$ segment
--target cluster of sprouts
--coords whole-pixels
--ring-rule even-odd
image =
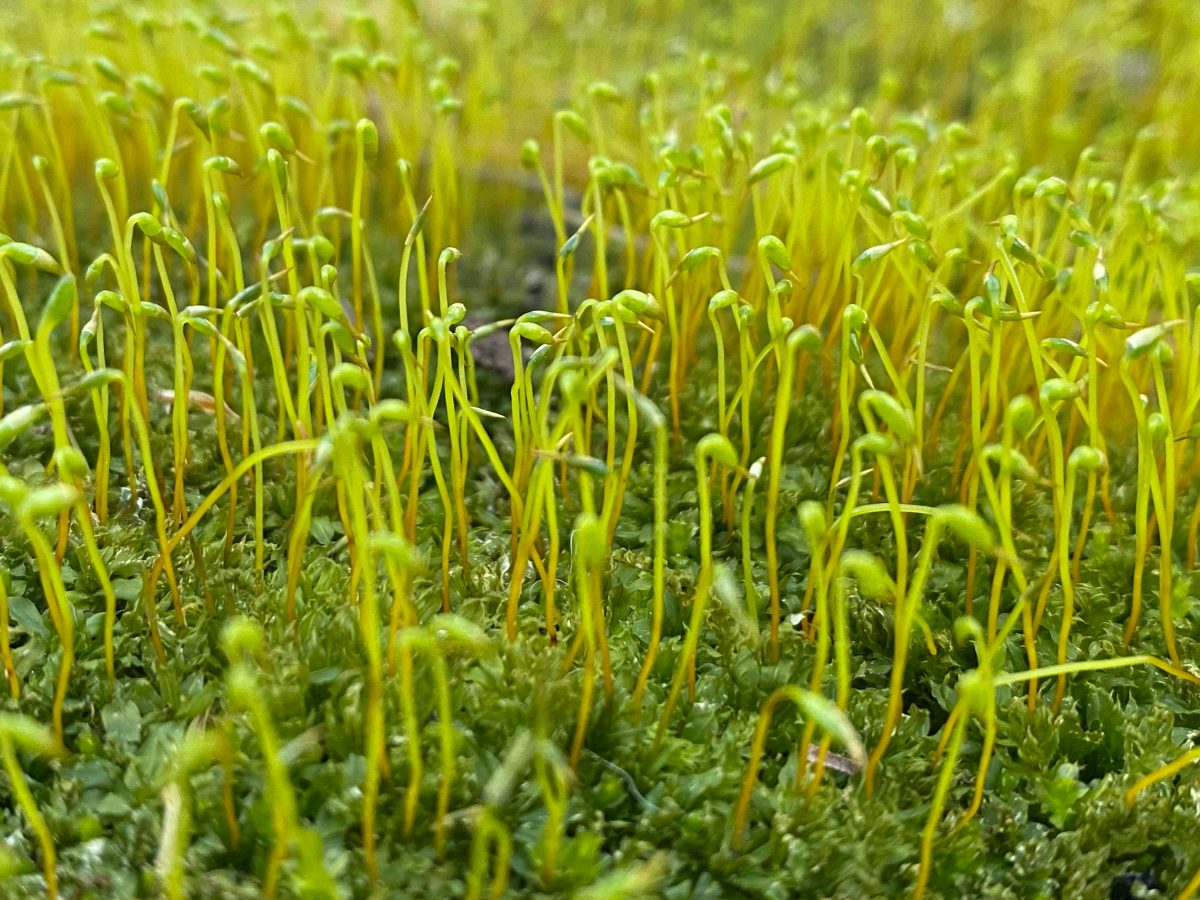
[[[1171,216],[1179,185],[1142,179],[1172,137],[1142,137],[1123,165],[1086,146],[1060,171],[1023,163],[990,128],[988,106],[969,124],[902,110],[884,95],[871,107],[810,103],[778,86],[761,110],[736,58],[708,54],[697,66],[593,83],[520,119],[539,139],[498,149],[487,76],[504,62],[478,34],[469,66],[435,53],[407,12],[354,16],[313,31],[281,4],[260,18],[69,3],[85,40],[0,53],[0,504],[41,584],[41,602],[59,643],[53,696],[32,697],[14,647],[3,571],[0,575],[0,653],[12,709],[49,709],[45,727],[17,713],[0,715],[0,756],[55,896],[55,849],[13,753],[15,747],[51,757],[68,751],[79,610],[60,573],[68,555],[91,571],[100,596],[105,677],[122,678],[117,638],[134,634],[161,666],[188,630],[219,621],[229,668],[221,714],[190,732],[164,779],[159,877],[166,896],[183,897],[194,774],[221,765],[230,842],[237,842],[238,739],[255,741],[271,800],[273,844],[260,877],[269,896],[285,877],[314,897],[339,894],[315,829],[302,820],[258,669],[265,636],[242,598],[212,589],[219,571],[242,564],[292,635],[313,604],[332,604],[356,621],[363,702],[361,844],[368,884],[378,878],[380,795],[398,782],[405,841],[427,828],[439,856],[456,815],[475,829],[467,896],[504,893],[512,842],[501,812],[516,780],[532,772],[547,807],[539,879],[552,886],[566,803],[600,703],[613,704],[657,748],[696,696],[701,650],[729,633],[709,626],[720,615],[764,663],[802,658],[808,682],[782,686],[763,701],[727,843],[735,852],[760,822],[751,804],[772,716],[789,700],[804,718],[796,790],[838,790],[834,767],[869,795],[888,774],[888,748],[905,714],[905,678],[939,645],[925,613],[935,603],[974,651],[944,731],[914,890],[925,891],[953,780],[977,727],[983,736],[966,821],[980,809],[996,740],[996,698],[1020,689],[1029,710],[1062,705],[1072,674],[1146,665],[1199,685],[1179,621],[1200,532],[1195,441],[1200,435],[1200,277],[1186,267],[1194,237]],[[454,691],[471,664],[514,642],[549,644],[577,688],[567,743],[531,731],[512,747],[475,808],[451,810],[457,767]],[[554,296],[479,321],[468,274],[484,176],[467,164],[501,155],[521,189],[543,206]],[[1071,636],[1093,535],[1128,529],[1136,536],[1123,641],[1108,659],[1080,659]],[[886,609],[893,645],[886,710],[879,721],[851,720],[857,608]],[[634,550],[649,561],[648,634],[638,659],[613,659],[609,581],[617,556]],[[316,593],[306,572],[318,513],[340,521],[345,579],[338,595]],[[118,525],[144,535],[142,597],[118,599],[107,564]],[[695,533],[690,584],[671,582],[671,527],[681,515]],[[511,384],[490,390],[476,347],[507,336]],[[947,546],[963,562],[963,593],[934,591],[932,575]],[[436,691],[437,748],[423,747],[417,692],[427,683]],[[816,487],[796,463],[800,442],[818,442],[827,465]],[[683,637],[664,654],[667,594],[684,606]],[[651,518],[636,546],[629,537],[631,485]],[[1194,749],[1131,788],[1129,798],[1198,757]],[[491,605],[483,622],[461,616],[461,597],[483,595]],[[438,758],[435,797],[423,790],[428,752]],[[396,772],[387,747],[402,734],[404,772]],[[6,468],[34,453],[41,467]]]

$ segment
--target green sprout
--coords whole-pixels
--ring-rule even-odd
[[[708,483],[709,458],[725,466],[737,467],[736,453],[727,439],[718,434],[709,434],[697,442],[695,450],[695,465],[699,511],[700,565],[692,602],[692,612],[685,640],[659,721],[655,739],[656,746],[662,740],[685,680],[690,698],[694,693],[696,654],[706,611],[714,585],[714,573],[712,539],[713,524]]]
[[[58,882],[54,841],[51,831],[40,811],[19,763],[16,753],[17,749],[33,755],[55,758],[65,754],[60,740],[35,721],[24,715],[0,712],[0,759],[6,772],[15,801],[36,836],[40,853],[48,900],[54,900],[58,895]]]
[[[756,782],[767,735],[775,709],[784,701],[791,701],[804,715],[841,744],[860,765],[865,758],[865,750],[853,726],[842,711],[826,698],[792,685],[783,685],[775,690],[762,705],[751,744],[750,758],[732,820],[731,846],[736,849],[740,846],[745,829],[751,795]]]
[[[798,352],[819,353],[821,348],[820,334],[810,326],[802,326],[776,339],[779,344],[779,375],[772,420],[767,467],[768,481],[766,498],[765,533],[766,561],[769,579],[771,620],[769,645],[772,657],[779,658],[779,625],[781,613],[781,603],[779,583],[776,529],[783,462],[783,450],[794,380],[794,368]]]

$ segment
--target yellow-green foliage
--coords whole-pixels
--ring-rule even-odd
[[[154,746],[170,760],[136,803],[163,798],[157,891],[202,895],[210,868],[244,873],[263,894],[415,891],[425,865],[467,896],[592,887],[593,896],[632,896],[664,878],[680,896],[713,876],[732,893],[803,883],[784,821],[838,797],[862,819],[905,818],[911,839],[870,882],[830,881],[815,893],[1034,891],[1010,872],[966,876],[950,849],[940,883],[934,844],[1003,831],[987,808],[992,789],[1011,791],[1039,715],[1060,726],[1088,704],[1070,685],[1136,667],[1129,700],[1181,716],[1169,747],[1094,775],[1130,804],[1195,759],[1197,468],[1200,431],[1200,129],[1200,6],[1180,0],[697,2],[110,2],[9,0],[0,15],[0,635],[9,698],[0,737],[14,827],[34,836],[43,877],[15,868],[14,890],[57,892],[55,840],[75,840],[61,806],[72,762],[39,763],[32,793],[14,750],[97,752],[93,732],[135,713],[169,727]],[[802,712],[784,790],[759,777],[765,756],[787,756],[768,731],[783,699]],[[673,792],[711,795],[715,818],[670,858]],[[623,813],[598,801],[602,778],[623,777],[640,803],[639,843],[621,844]],[[1196,892],[1196,851],[1167,842],[1153,859],[1170,890]],[[354,797],[337,813],[312,746]],[[1049,861],[1046,892],[1073,893],[1068,866]],[[702,791],[678,787],[690,767],[717,772]],[[294,677],[300,711],[272,711]],[[440,763],[431,792],[423,754],[436,739]],[[548,285],[531,310],[526,272]],[[600,751],[616,744],[638,779]],[[536,775],[523,795],[514,782],[528,761]],[[218,804],[206,769],[223,768]]]

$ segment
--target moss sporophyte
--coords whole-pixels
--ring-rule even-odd
[[[1200,896],[1197,545],[1200,528],[1200,138],[1189,117],[1200,53],[1196,4],[1050,3],[927,10],[925,4],[499,3],[238,4],[12,0],[0,17],[0,809],[0,896],[633,897]]]

